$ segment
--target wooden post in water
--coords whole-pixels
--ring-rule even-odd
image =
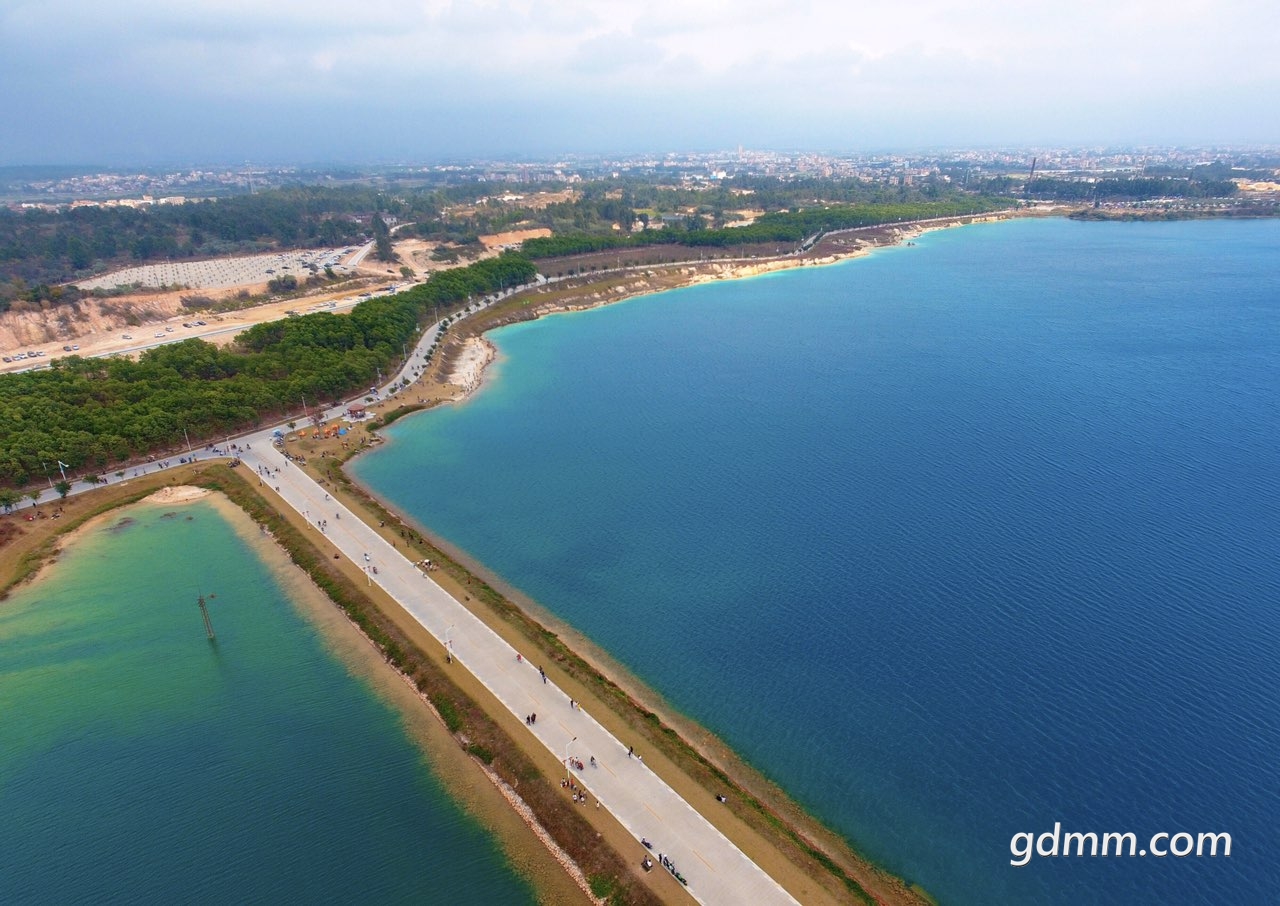
[[[207,609],[204,596],[200,595],[198,599],[198,605],[201,611],[209,640],[214,642],[215,636]]]

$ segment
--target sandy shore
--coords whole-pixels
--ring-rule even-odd
[[[450,398],[456,400],[475,392],[483,383],[484,370],[497,358],[497,349],[483,334],[496,327],[557,314],[578,312],[673,289],[719,281],[736,280],[801,268],[828,266],[867,256],[878,249],[909,243],[927,233],[949,228],[1005,220],[1022,215],[1009,211],[894,226],[877,227],[839,232],[821,240],[808,255],[758,259],[729,259],[633,267],[534,288],[475,316],[462,320],[446,340],[441,361],[446,364],[435,372],[434,383],[462,389]],[[433,382],[430,376],[424,383],[429,387]]]
[[[448,373],[447,382],[461,388],[463,397],[477,390],[483,380],[485,370],[497,358],[497,349],[491,342],[482,337],[471,336],[466,338]]]
[[[205,488],[190,486],[169,486],[161,489],[145,498],[143,502],[164,505],[177,505],[189,503],[206,498],[212,493]]]

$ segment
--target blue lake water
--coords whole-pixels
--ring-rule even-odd
[[[166,510],[148,506],[132,508],[72,546],[47,578],[0,603],[0,903],[533,903],[533,891],[510,867],[492,837],[448,799],[394,711],[334,657],[315,628],[292,607],[272,573],[212,507],[203,503]],[[205,592],[218,643],[208,642],[195,600]]]
[[[1172,904],[1271,902],[1280,886],[1280,703],[1280,221],[1108,224],[1026,220],[946,231],[842,265],[673,291],[595,311],[514,326],[491,334],[504,356],[483,391],[468,403],[395,424],[388,447],[357,461],[359,478],[589,636],[869,854],[949,903]],[[1050,831],[1058,821],[1064,831],[1133,833],[1230,832],[1231,858],[1040,858],[1010,866],[1013,834]]]

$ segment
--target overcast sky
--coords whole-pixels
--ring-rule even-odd
[[[1275,0],[923,0],[794,0],[245,0],[0,0],[0,163],[349,162],[427,160],[456,156],[541,156],[576,152],[748,148],[847,150],[1042,144],[1280,144],[1280,3]]]

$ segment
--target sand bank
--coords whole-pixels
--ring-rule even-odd
[[[447,379],[447,383],[460,387],[464,396],[476,390],[482,382],[485,370],[497,358],[497,348],[485,338],[472,336],[464,339],[461,348],[454,358]]]
[[[208,489],[194,486],[169,486],[159,490],[144,499],[143,502],[167,505],[173,505],[190,503],[207,497],[212,493]]]

